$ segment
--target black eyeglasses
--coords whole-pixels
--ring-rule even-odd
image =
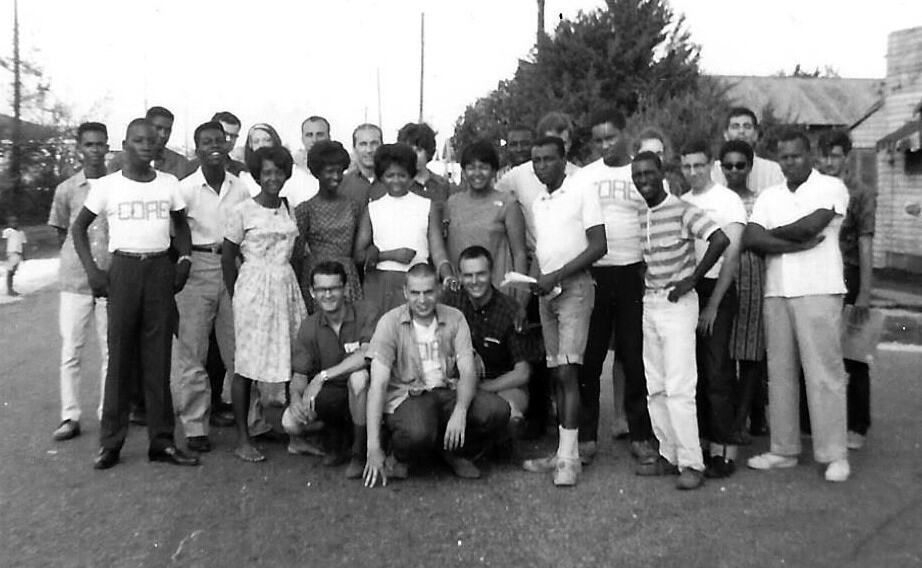
[[[749,164],[746,162],[739,162],[727,163],[721,162],[721,168],[728,170],[732,170],[743,171],[749,167]]]

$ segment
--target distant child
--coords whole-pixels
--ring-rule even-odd
[[[3,230],[2,236],[6,241],[7,265],[7,274],[6,279],[7,291],[9,296],[20,296],[13,288],[13,279],[18,267],[23,259],[23,246],[27,241],[25,233],[19,229],[18,222],[18,218],[14,215],[10,215],[7,219],[8,227]]]

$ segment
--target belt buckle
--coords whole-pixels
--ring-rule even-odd
[[[142,261],[148,260],[151,256],[151,254],[149,253],[139,253],[138,255],[138,259]]]

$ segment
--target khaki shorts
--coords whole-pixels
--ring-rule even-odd
[[[550,368],[568,364],[582,364],[588,337],[590,319],[594,304],[594,282],[588,272],[582,272],[561,282],[562,293],[551,299],[539,298],[540,317],[546,353],[547,365]]]

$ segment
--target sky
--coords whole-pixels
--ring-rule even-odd
[[[161,0],[143,3],[123,0],[20,0],[21,53],[44,69],[56,97],[72,106],[78,120],[101,120],[109,126],[111,140],[119,140],[126,123],[152,105],[167,106],[177,115],[171,147],[191,146],[192,130],[218,110],[230,110],[240,117],[246,127],[260,121],[274,125],[290,148],[300,148],[300,121],[316,113],[330,119],[333,137],[349,147],[352,128],[365,121],[383,124],[386,142],[394,139],[398,127],[419,117],[420,13],[425,10],[425,69],[424,118],[438,130],[440,144],[452,134],[454,123],[465,107],[513,75],[519,59],[527,56],[534,43],[537,21],[535,0],[302,0],[298,2],[277,0]],[[831,66],[844,77],[884,77],[888,32],[922,25],[922,0],[877,0],[873,3],[836,0],[670,0],[675,14],[684,14],[694,42],[701,46],[701,66],[706,73],[735,75],[769,75],[801,64],[804,69]],[[545,29],[552,34],[558,19],[604,5],[600,0],[546,0]],[[0,0],[0,56],[11,56],[13,0]],[[0,68],[0,86],[9,94],[10,73]],[[0,111],[10,113],[10,105],[3,102]]]

